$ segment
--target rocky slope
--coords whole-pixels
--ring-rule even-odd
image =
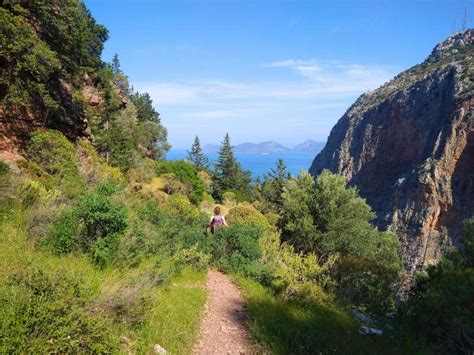
[[[381,228],[396,231],[400,237],[402,255],[409,275],[440,258],[447,245],[458,244],[463,220],[474,215],[474,30],[467,30],[453,35],[434,48],[430,56],[422,63],[396,76],[393,80],[374,91],[363,94],[346,112],[331,131],[327,144],[313,162],[309,172],[317,176],[324,168],[346,176],[350,184],[356,186],[377,214],[376,224]]]
[[[68,138],[89,137],[91,133],[86,111],[93,108],[104,106],[104,96],[99,87],[96,74],[103,66],[100,56],[107,33],[104,27],[97,24],[90,14],[80,2],[75,0],[65,1],[53,0],[49,3],[39,2],[0,2],[0,152],[20,153],[31,133],[37,130],[52,128],[63,132]],[[63,29],[71,27],[70,32]]]

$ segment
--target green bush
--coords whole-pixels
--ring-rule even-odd
[[[8,278],[5,284],[0,287],[0,306],[2,313],[0,320],[0,353],[107,353],[119,351],[118,335],[112,333],[111,326],[105,319],[86,310],[86,305],[92,294],[87,282],[81,278],[68,273],[67,269],[59,270],[53,270],[42,267],[30,267],[16,273]]]
[[[44,242],[44,244],[51,246],[56,253],[61,254],[66,254],[72,252],[77,246],[77,235],[80,221],[79,220],[75,209],[70,209],[63,212],[53,221],[48,235]]]
[[[198,171],[192,164],[183,160],[177,161],[165,161],[157,162],[156,167],[156,172],[158,176],[171,173],[178,177],[184,184],[188,184],[192,187],[192,191],[189,193],[189,197],[192,203],[199,204],[202,200],[204,195],[205,189],[203,181],[199,178]]]
[[[308,173],[303,173],[298,178],[288,180],[283,189],[281,216],[278,223],[282,233],[282,240],[292,245],[296,251],[304,254],[315,253],[320,264],[335,257],[339,259],[330,274],[338,284],[337,294],[346,301],[363,306],[374,312],[383,312],[394,305],[395,287],[399,279],[401,268],[401,262],[398,253],[398,238],[391,232],[382,233],[369,223],[375,216],[370,207],[358,194],[355,188],[347,188],[345,178],[331,173],[325,169],[315,180]]]
[[[311,253],[304,255],[295,252],[293,247],[285,243],[280,245],[279,236],[277,233],[270,233],[266,232],[260,240],[262,255],[260,261],[269,271],[271,275],[266,285],[271,287],[286,300],[293,298],[299,298],[300,300],[319,301],[326,301],[328,296],[325,291],[332,288],[334,282],[330,276],[330,270],[333,268],[337,258],[333,257],[320,265],[315,254]]]
[[[57,104],[46,84],[50,81],[53,74],[58,72],[60,68],[60,63],[55,53],[42,41],[38,39],[32,24],[23,17],[15,15],[5,8],[0,8],[0,43],[8,43],[8,46],[4,45],[0,47],[0,56],[2,60],[2,68],[0,78],[0,86],[4,92],[0,97],[0,101],[8,110],[25,107],[31,99],[40,97],[44,105],[49,109],[57,109]]]
[[[119,246],[120,237],[124,232],[127,226],[127,210],[125,206],[115,201],[111,196],[117,192],[117,185],[111,183],[107,183],[98,186],[94,193],[88,193],[82,196],[73,207],[61,213],[53,222],[48,236],[45,240],[45,244],[49,245],[58,253],[68,253],[74,250],[85,252],[89,252],[96,264],[103,266],[113,261],[113,258]]]
[[[169,197],[166,202],[163,209],[181,222],[190,225],[196,224],[200,224],[205,225],[205,219],[203,214],[184,196],[179,194],[176,194]]]
[[[10,166],[6,163],[4,161],[0,160],[0,178],[6,175],[10,170]]]
[[[406,314],[412,327],[419,336],[424,337],[432,344],[434,353],[445,353],[456,354],[471,353],[474,349],[474,306],[473,302],[474,288],[474,217],[464,222],[464,233],[462,238],[463,248],[447,253],[438,265],[430,267],[425,275],[419,276],[407,302],[401,310]]]
[[[248,266],[259,258],[261,254],[259,242],[262,232],[260,228],[254,226],[237,225],[233,225],[218,230],[209,238],[212,244],[212,260],[218,267],[227,272],[232,272],[248,274]]]
[[[76,212],[81,224],[81,231],[79,234],[79,243],[82,249],[86,251],[91,250],[92,246],[97,240],[106,238],[123,232],[127,225],[127,212],[125,207],[115,202],[108,196],[98,193],[84,195],[80,200]]]
[[[67,175],[76,175],[78,159],[73,144],[60,132],[52,130],[41,132],[36,132],[32,134],[31,140],[27,148],[27,155],[30,160],[43,168],[49,174],[63,177]]]

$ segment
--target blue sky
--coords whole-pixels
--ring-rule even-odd
[[[85,0],[96,21],[108,27],[110,38],[106,43],[103,58],[109,62],[115,52],[119,54],[122,68],[135,88],[150,93],[168,131],[170,143],[176,148],[188,148],[197,133],[204,144],[220,142],[225,133],[229,132],[234,144],[272,140],[291,146],[307,139],[325,141],[332,127],[354,100],[364,91],[376,88],[401,71],[424,60],[435,45],[461,26],[465,6],[468,6],[468,26],[472,26],[474,15],[474,0],[389,1],[383,0],[348,1],[208,0]]]

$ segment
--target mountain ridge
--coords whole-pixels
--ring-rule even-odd
[[[289,148],[281,144],[274,141],[267,141],[256,143],[247,142],[239,144],[234,147],[234,152],[238,154],[271,154],[281,152],[298,151],[305,152],[317,152],[322,149],[325,143],[323,142],[319,142],[308,139],[304,142],[296,145],[292,148]],[[208,144],[203,147],[203,151],[207,153],[214,152],[219,152],[220,145]]]

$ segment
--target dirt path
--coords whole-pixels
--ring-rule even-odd
[[[200,333],[200,338],[193,350],[194,354],[250,354],[250,338],[245,324],[244,301],[238,289],[232,282],[227,275],[215,270],[208,271],[208,277],[206,285],[209,292],[209,298],[204,318],[201,324]]]

